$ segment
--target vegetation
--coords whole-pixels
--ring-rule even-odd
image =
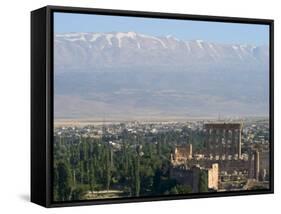
[[[208,175],[206,171],[202,171],[200,172],[199,185],[199,192],[207,192],[208,190]]]
[[[179,142],[185,143],[188,142],[188,133],[178,132],[168,132],[164,134],[148,134],[143,136],[123,131],[120,136],[106,135],[101,138],[78,137],[68,136],[54,136],[54,157],[53,196],[55,201],[78,200],[85,199],[87,193],[98,193],[103,191],[120,190],[120,192],[116,193],[116,197],[124,196],[129,197],[133,197],[150,195],[177,194],[185,194],[191,192],[191,187],[180,185],[174,180],[169,178],[170,154],[175,144]],[[199,189],[206,190],[206,184],[204,180],[204,175],[202,175],[202,184]],[[111,142],[116,140],[121,141],[118,147],[113,145]],[[193,141],[199,138],[198,136],[193,136]]]

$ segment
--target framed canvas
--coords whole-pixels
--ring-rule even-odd
[[[48,6],[31,12],[31,202],[48,207],[164,200],[273,193],[273,62],[273,20],[179,14],[52,6]]]

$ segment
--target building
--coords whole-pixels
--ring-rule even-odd
[[[173,165],[183,164],[187,162],[187,161],[192,159],[192,144],[187,144],[185,145],[177,146],[171,154],[171,161]]]
[[[206,135],[206,139],[205,143],[206,149],[205,151],[206,155],[212,157],[219,156],[219,157],[223,155],[227,157],[228,158],[229,156],[233,157],[237,157],[239,160],[241,157],[241,140],[242,124],[240,123],[207,123],[209,124],[204,124],[204,128]]]
[[[219,166],[216,162],[216,164],[212,164],[212,166],[209,170],[208,168],[208,187],[209,189],[218,190],[219,178]]]
[[[200,179],[201,173],[205,173],[207,175],[206,180],[208,186],[208,190],[218,190],[219,174],[218,164],[212,164],[211,168],[204,168],[198,165],[195,165],[191,167],[190,168],[184,165],[176,166],[172,166],[170,169],[170,178],[177,180],[177,182],[183,185],[186,185],[191,187],[193,193],[197,193],[200,192]]]
[[[214,190],[223,189],[234,190],[241,189],[247,180],[264,181],[268,180],[269,167],[268,162],[268,152],[265,150],[260,150],[253,148],[249,148],[245,153],[241,154],[241,143],[242,123],[209,123],[204,124],[205,140],[205,147],[201,154],[193,153],[191,144],[177,146],[171,154],[170,160],[171,164],[170,176],[182,184],[189,185],[193,188],[193,192],[197,192],[199,178],[197,173],[204,171],[208,174],[208,188]]]

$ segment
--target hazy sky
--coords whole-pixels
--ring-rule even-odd
[[[115,16],[95,15],[67,13],[60,13],[56,12],[54,15],[54,29],[55,33],[78,32],[125,32],[132,31],[150,35],[163,36],[171,35],[184,40],[191,40],[198,39],[215,42],[225,43],[251,44],[256,45],[269,45],[269,25],[245,24],[228,23],[218,22],[192,21],[186,20],[159,19],[153,18],[125,17]]]

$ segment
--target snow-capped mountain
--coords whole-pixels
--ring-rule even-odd
[[[55,90],[55,118],[101,118],[105,115],[109,118],[126,119],[175,117],[179,118],[192,116],[203,117],[222,115],[229,116],[243,116],[268,115],[268,87],[269,52],[267,46],[257,46],[241,44],[221,44],[199,40],[189,41],[183,41],[172,36],[158,37],[132,32],[118,32],[114,33],[78,33],[56,34],[54,40],[55,82],[54,86]]]
[[[132,32],[117,32],[113,33],[76,33],[56,34],[54,39],[55,47],[55,64],[57,68],[84,69],[88,69],[98,67],[123,67],[142,66],[173,66],[194,67],[200,70],[204,66],[219,66],[226,67],[235,65],[254,66],[267,65],[268,61],[268,55],[269,51],[267,46],[259,46],[240,44],[221,44],[199,40],[185,41],[178,39],[172,36],[158,37]]]

